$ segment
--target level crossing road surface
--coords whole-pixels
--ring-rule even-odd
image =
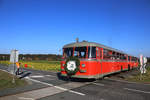
[[[40,71],[31,69],[23,69],[21,70],[25,72],[23,77],[21,78],[25,78],[30,84],[30,86],[25,86],[20,89],[12,90],[14,91],[9,90],[10,93],[6,94],[7,90],[3,91],[0,92],[0,100],[84,100],[82,99],[91,100],[150,100],[150,85],[146,84],[135,83],[117,80],[115,79],[109,78],[101,80],[91,80],[73,79],[67,80],[69,79],[60,76],[60,73],[44,71]],[[8,68],[3,66],[4,65],[0,65],[0,70],[7,71],[8,71]],[[4,92],[6,93],[1,93]]]

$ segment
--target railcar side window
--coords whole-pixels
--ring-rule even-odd
[[[128,61],[130,61],[130,56],[128,56]]]
[[[119,60],[121,55],[120,53],[117,53],[116,59]]]
[[[96,47],[88,47],[88,57],[91,58],[96,58]]]
[[[123,57],[123,60],[127,60],[127,56],[125,54]]]
[[[91,58],[96,58],[96,47],[92,47],[91,52]]]
[[[100,57],[102,60],[102,49],[100,49]]]
[[[136,57],[132,57],[131,60],[132,61],[136,61]]]
[[[101,57],[100,56],[99,48],[96,48],[97,56],[97,57]]]
[[[121,55],[121,60],[126,60],[126,55],[122,54]]]
[[[106,59],[107,59],[107,57],[108,51],[105,49],[103,49],[103,58]]]
[[[116,52],[113,51],[112,54],[112,58],[114,61],[117,57],[116,56]]]
[[[112,51],[105,49],[103,49],[103,59],[106,59],[107,60],[112,58]]]

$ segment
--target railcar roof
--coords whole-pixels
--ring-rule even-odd
[[[109,47],[98,43],[92,42],[82,41],[84,42],[76,42],[64,45],[63,49],[64,48],[69,48],[74,47],[78,47],[91,46],[100,47],[106,49],[107,49],[118,52],[119,53],[125,54],[127,53],[125,53],[122,51]],[[129,56],[131,56],[130,54]],[[128,55],[129,54],[127,54],[127,55]]]

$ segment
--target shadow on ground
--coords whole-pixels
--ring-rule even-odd
[[[92,82],[96,80],[94,79],[89,79],[77,78],[67,77],[61,76],[61,73],[59,71],[57,74],[58,79],[61,80],[69,82],[71,81],[72,82]]]
[[[31,73],[32,72],[23,71],[19,73],[20,77],[18,78],[20,79],[24,78],[30,75]]]

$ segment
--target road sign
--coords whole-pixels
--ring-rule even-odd
[[[19,56],[19,51],[17,50],[12,50],[10,56],[10,62],[14,63],[18,62]]]
[[[145,57],[143,57],[142,53],[140,56],[140,63],[141,67],[140,68],[141,74],[146,73],[146,68],[147,58]]]
[[[146,73],[146,68],[143,66],[140,67],[141,74]]]
[[[141,53],[140,58],[140,64],[142,67],[143,63],[143,55]]]
[[[143,63],[146,64],[147,62],[147,58],[145,57],[143,57]]]

